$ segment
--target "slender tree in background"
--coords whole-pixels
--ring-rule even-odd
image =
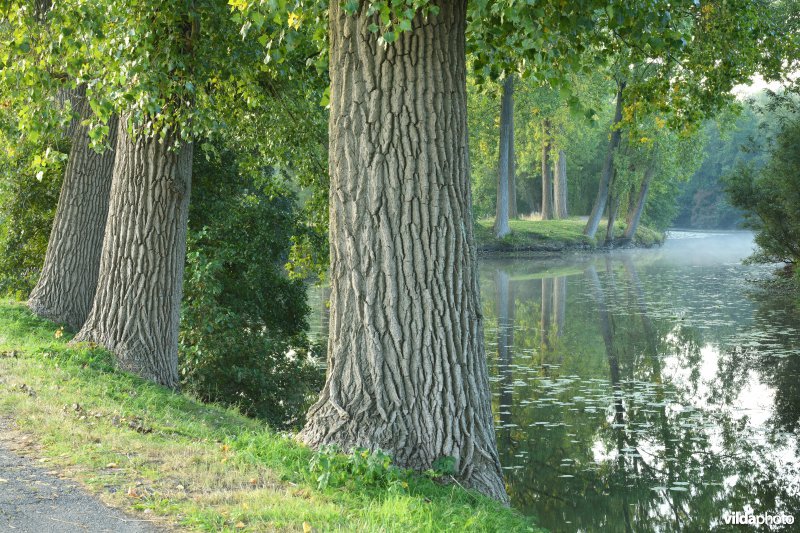
[[[509,118],[510,122],[508,146],[508,161],[509,218],[514,219],[518,218],[517,197],[516,170],[515,132],[514,115],[514,107],[513,94],[512,92],[510,105],[511,109]],[[509,83],[513,84],[513,76],[511,74]]]
[[[512,197],[515,204],[516,196],[512,191],[513,153],[513,108],[514,79],[512,75],[508,75],[503,85],[503,92],[501,102],[500,127],[496,211],[494,229],[495,237],[501,238],[510,233],[509,220],[512,202]]]
[[[598,192],[594,202],[593,207],[586,225],[584,229],[584,235],[594,238],[608,200],[609,188],[614,172],[614,157],[621,140],[621,132],[620,125],[622,121],[623,99],[623,94],[626,84],[624,81],[618,81],[617,86],[615,111],[611,127],[610,137],[599,184]]]
[[[377,33],[369,30],[374,20],[363,13],[348,14],[337,0],[329,4],[331,100],[330,121],[330,173],[331,312],[326,384],[299,438],[313,447],[334,443],[347,450],[357,446],[386,449],[400,466],[424,470],[443,457],[454,457],[458,480],[491,496],[507,502],[496,447],[489,389],[472,224],[467,144],[466,108],[465,1],[445,2],[427,14],[418,13],[390,45],[383,46]]]
[[[93,116],[85,94],[85,87],[81,86],[70,99],[79,117],[72,121],[71,134],[72,143],[43,268],[39,279],[28,300],[28,306],[36,315],[79,329],[85,321],[92,303],[97,282],[103,238],[108,211],[117,129],[116,117],[110,118],[108,138],[111,148],[99,153],[91,149],[87,123]]]
[[[655,164],[650,164],[644,172],[641,183],[639,184],[637,194],[630,198],[636,198],[632,202],[626,218],[626,227],[622,239],[623,243],[631,242],[634,238],[643,214],[650,185],[656,171]]]
[[[550,158],[551,146],[551,139],[550,122],[548,118],[543,121],[542,134],[543,135],[542,142],[541,171],[542,175],[542,193],[541,216],[541,220],[551,220],[553,217],[553,184]]]
[[[566,154],[563,149],[558,149],[555,172],[554,185],[555,219],[563,219],[568,218],[567,197],[567,167]]]

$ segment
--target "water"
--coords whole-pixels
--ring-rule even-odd
[[[527,259],[481,259],[481,287],[498,444],[513,505],[553,531],[704,531],[731,528],[723,519],[727,511],[794,515],[800,525],[800,304],[778,291],[764,291],[756,281],[769,278],[775,267],[740,263],[753,249],[750,234],[675,232],[662,248],[557,260]],[[324,292],[316,291],[319,335],[325,332]]]

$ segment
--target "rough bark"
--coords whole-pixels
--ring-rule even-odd
[[[650,165],[646,170],[639,188],[636,202],[633,208],[628,213],[626,221],[626,229],[623,235],[623,242],[631,242],[634,238],[645,206],[650,184],[655,173],[654,165]]]
[[[110,199],[109,214],[104,236],[97,289],[90,314],[75,341],[92,341],[113,351],[120,368],[172,388],[178,388],[177,352],[179,315],[186,242],[188,206],[190,192],[193,146],[185,143],[178,150],[169,147],[174,144],[173,135],[168,135],[164,141],[144,136],[133,138],[120,126]]]
[[[566,155],[564,150],[558,150],[556,166],[555,170],[554,187],[555,219],[563,219],[568,218],[567,199],[567,178]]]
[[[43,267],[40,277],[28,300],[28,306],[34,314],[77,330],[83,325],[90,309],[96,288],[104,232],[107,218],[117,131],[117,121],[114,117],[109,125],[109,139],[112,149],[99,154],[89,147],[88,127],[80,124],[81,120],[91,118],[91,112],[83,86],[69,96],[79,116],[73,123],[74,127],[70,152]]]
[[[586,226],[583,233],[591,238],[595,237],[602,215],[605,210],[609,193],[609,186],[614,173],[614,157],[621,140],[621,131],[618,125],[622,121],[623,93],[626,83],[620,81],[616,95],[616,105],[614,118],[612,124],[612,130],[601,176],[597,195]]]
[[[330,170],[331,316],[326,384],[317,403],[309,410],[307,425],[297,438],[313,447],[334,443],[346,450],[359,446],[388,451],[400,467],[427,469],[440,457],[454,457],[459,482],[507,503],[496,445],[488,378],[472,224],[466,119],[465,48],[466,1],[442,2],[439,15],[414,20],[412,31],[404,32],[393,45],[382,46],[368,27],[374,21],[362,15],[348,16],[334,0],[329,5],[331,51]]]
[[[505,79],[501,105],[499,153],[496,210],[494,230],[496,238],[501,238],[510,233],[509,220],[511,208],[511,171],[513,156],[513,99],[514,83],[513,76],[509,76]]]
[[[543,126],[542,159],[541,163],[542,167],[542,195],[541,216],[542,220],[551,220],[553,217],[553,209],[552,190],[553,192],[552,175],[550,160],[551,143],[550,134],[550,125],[548,120],[545,120]]]

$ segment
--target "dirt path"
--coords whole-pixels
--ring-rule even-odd
[[[129,517],[120,511],[108,507],[82,490],[74,483],[59,478],[34,463],[30,459],[22,457],[10,450],[0,438],[0,531],[40,533],[91,532],[137,533],[157,533],[166,531],[147,522]],[[0,419],[0,434],[9,432],[8,420]]]

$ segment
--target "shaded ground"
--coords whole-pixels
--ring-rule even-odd
[[[0,531],[41,533],[56,532],[88,532],[155,533],[163,530],[148,522],[131,518],[116,509],[109,508],[80,489],[76,484],[59,478],[34,463],[30,459],[19,456],[9,449],[7,439],[0,438]],[[0,437],[10,436],[9,421],[0,417]]]

